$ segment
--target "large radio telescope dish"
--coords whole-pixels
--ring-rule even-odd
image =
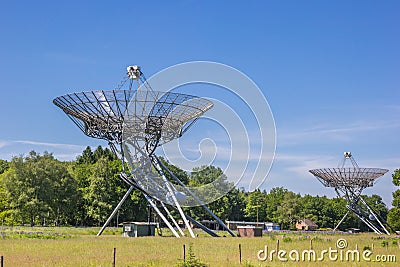
[[[215,214],[160,161],[154,153],[157,147],[182,136],[198,118],[213,106],[212,102],[206,99],[190,95],[171,92],[162,92],[154,91],[144,77],[139,66],[128,66],[127,71],[127,76],[115,90],[106,90],[88,91],[63,95],[54,99],[53,103],[64,111],[71,119],[87,136],[107,140],[112,150],[122,161],[124,171],[120,174],[120,178],[127,183],[130,187],[97,235],[101,234],[133,189],[140,190],[151,206],[176,237],[180,236],[166,217],[168,217],[183,236],[184,234],[164,203],[174,206],[180,214],[192,237],[195,237],[188,220],[214,237],[218,235],[183,212],[180,203],[184,202],[187,194],[200,206],[204,208],[215,220],[233,236],[235,235]],[[164,172],[168,173],[179,185],[179,189],[167,179]],[[131,173],[126,173],[124,166],[126,161],[130,164]],[[164,210],[165,214],[158,209],[155,201],[159,201]],[[135,90],[132,89],[133,81],[137,82],[139,88]],[[129,79],[129,89],[121,89]]]
[[[170,205],[176,205],[171,197],[169,186],[154,167],[154,163],[158,164],[154,153],[156,148],[164,144],[182,136],[194,122],[205,112],[213,106],[212,102],[206,99],[184,94],[169,92],[160,92],[148,90],[143,90],[139,88],[131,100],[126,112],[123,128],[123,132],[122,145],[125,157],[130,166],[132,172],[135,176],[136,183],[147,192],[158,200]],[[186,189],[179,185],[173,185],[176,194],[182,195]],[[179,198],[177,202],[181,205],[186,205],[188,198]],[[194,199],[189,197],[190,201]]]
[[[136,91],[134,90],[98,90],[96,91],[90,91],[67,94],[54,99],[53,103],[64,111],[71,119],[87,136],[106,140],[110,142],[120,143],[122,139],[122,130],[125,112],[129,103]]]

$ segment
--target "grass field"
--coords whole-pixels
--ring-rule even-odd
[[[116,247],[116,266],[178,266],[179,262],[183,260],[183,244],[186,248],[187,253],[190,245],[197,259],[211,266],[359,266],[398,266],[400,261],[400,240],[394,236],[378,236],[374,234],[332,235],[323,234],[295,233],[288,234],[282,233],[276,233],[265,235],[261,238],[235,238],[229,237],[213,238],[204,236],[199,232],[199,237],[195,239],[190,238],[158,237],[127,238],[121,236],[121,229],[109,229],[100,237],[95,236],[99,228],[46,228],[15,227],[2,229],[0,239],[0,255],[4,257],[4,266],[111,266],[113,261],[113,251]],[[301,254],[303,250],[309,250],[311,246],[319,258],[322,250],[338,249],[338,260],[331,261],[326,253],[324,261],[300,261],[296,262],[289,259],[287,253],[288,262],[282,262],[277,259],[275,253],[273,260],[260,261],[257,256],[257,252],[268,246],[268,250],[275,249],[279,242],[279,250],[289,251],[296,249]],[[360,262],[345,261],[345,254],[347,250],[355,250],[357,246],[360,253]],[[383,255],[388,261],[391,254],[396,257],[396,262],[374,262],[376,255]],[[363,250],[372,250],[371,262],[367,262],[362,259]],[[341,237],[347,241],[347,248],[337,249],[336,244]],[[239,243],[241,247],[241,264],[239,256]],[[343,260],[340,260],[340,250],[343,254]],[[390,260],[395,260],[392,256]]]

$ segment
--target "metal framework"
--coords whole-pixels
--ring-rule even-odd
[[[346,206],[348,210],[344,216],[336,226],[334,230],[336,230],[350,212],[352,212],[373,231],[378,234],[382,234],[384,232],[389,235],[390,234],[387,228],[393,229],[383,218],[368,205],[362,197],[361,194],[364,189],[368,187],[372,187],[377,179],[389,171],[387,169],[373,168],[360,168],[352,156],[350,152],[345,152],[343,159],[337,168],[327,168],[308,170],[325,186],[334,188],[339,197],[344,197],[347,202]],[[352,167],[345,167],[345,162],[350,160]]]
[[[185,201],[187,194],[201,206],[226,230],[233,236],[236,236],[221,220],[166,167],[154,153],[157,147],[182,136],[197,119],[214,105],[211,101],[195,96],[170,92],[157,92],[152,89],[138,66],[128,66],[127,75],[115,90],[102,90],[73,93],[55,98],[52,102],[64,111],[86,136],[107,140],[112,150],[122,161],[123,171],[119,177],[130,186],[129,188],[97,235],[101,234],[110,222],[134,188],[141,192],[158,215],[170,229],[176,237],[184,236],[183,232],[170,212],[167,205],[177,210],[185,223],[191,236],[195,237],[190,225],[189,221],[212,236],[218,235],[183,212],[181,206]],[[166,178],[166,172],[174,179],[174,184]],[[130,172],[125,171],[125,162],[129,162]],[[132,89],[133,81],[137,81],[138,89]],[[128,81],[129,81],[129,89],[121,89]],[[157,203],[161,206],[166,215],[159,209]]]

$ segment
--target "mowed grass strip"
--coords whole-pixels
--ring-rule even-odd
[[[398,266],[400,259],[400,248],[395,238],[385,239],[377,239],[378,235],[370,234],[340,235],[309,234],[305,233],[297,234],[280,234],[269,235],[259,238],[234,238],[228,237],[214,238],[201,236],[195,239],[187,237],[178,239],[171,237],[152,237],[130,238],[122,237],[119,230],[108,230],[102,237],[97,237],[92,233],[99,229],[56,228],[52,229],[46,228],[38,231],[55,231],[73,236],[69,238],[48,239],[26,238],[10,238],[0,239],[0,255],[4,255],[4,266],[111,266],[113,257],[113,248],[116,247],[116,266],[176,266],[179,261],[183,259],[183,244],[187,252],[191,243],[196,258],[212,266],[350,266],[358,266],[362,265],[375,266]],[[373,248],[374,255],[396,255],[396,263],[360,262],[332,262],[327,258],[322,262],[280,262],[275,258],[273,262],[268,261],[262,262],[257,259],[257,252],[267,246],[269,250],[275,249],[279,240],[279,248],[288,251],[295,249],[299,251],[310,249],[311,244],[318,255],[320,251],[331,248],[336,250],[336,241],[340,238],[345,238],[348,244],[347,249],[355,249],[357,245],[360,252],[366,247]],[[239,263],[239,244],[241,244],[242,252],[242,264]],[[25,231],[36,231],[36,228],[26,228]],[[387,240],[388,246],[382,246]]]

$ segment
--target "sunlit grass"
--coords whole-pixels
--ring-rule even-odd
[[[235,238],[229,237],[213,238],[204,236],[200,231],[196,232],[200,237],[195,239],[187,237],[178,239],[173,237],[153,237],[127,238],[121,236],[121,229],[110,228],[100,237],[95,236],[99,228],[78,228],[22,227],[18,228],[5,228],[3,232],[39,232],[49,234],[55,234],[69,236],[66,238],[44,239],[40,238],[12,237],[0,238],[0,255],[4,255],[4,266],[111,266],[113,257],[113,248],[116,248],[116,266],[176,266],[179,261],[183,259],[183,244],[188,249],[190,243],[197,258],[211,266],[335,266],[339,264],[345,266],[356,266],[365,265],[367,262],[331,262],[327,259],[322,262],[291,262],[283,263],[277,260],[261,262],[257,258],[257,252],[267,246],[269,250],[276,248],[279,242],[279,249],[289,251],[293,249],[302,250],[313,248],[317,253],[330,247],[336,249],[336,241],[340,238],[346,239],[349,249],[358,248],[361,253],[365,249],[371,249],[374,254],[397,255],[397,263],[387,263],[383,266],[397,266],[400,261],[400,249],[398,239],[394,237],[377,238],[380,236],[372,234],[334,235],[301,233],[291,234],[276,233],[265,235],[261,238]],[[239,263],[239,244],[241,245],[242,255],[242,264]],[[368,266],[381,266],[381,263],[369,262]],[[167,230],[162,235],[170,235]]]

